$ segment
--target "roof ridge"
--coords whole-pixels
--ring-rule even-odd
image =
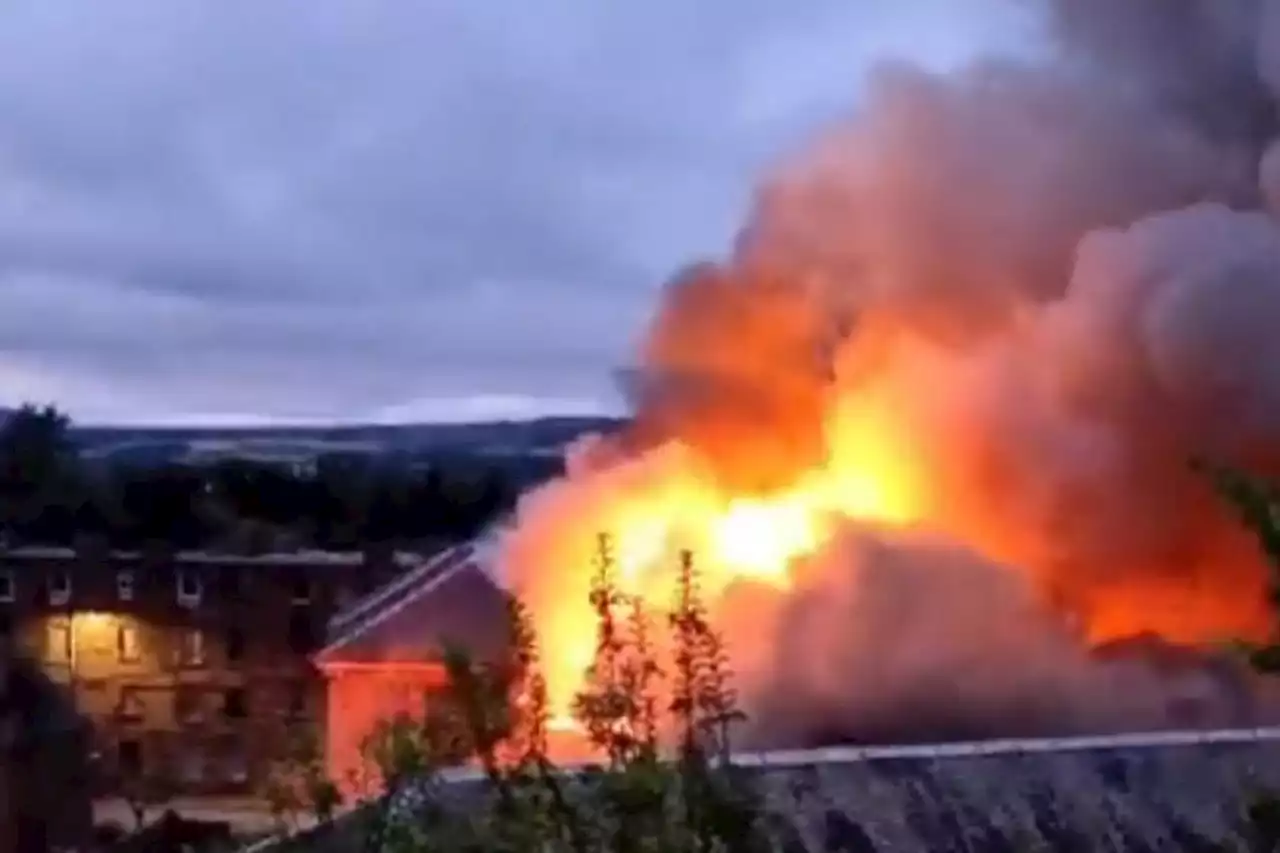
[[[328,656],[353,642],[390,618],[412,603],[420,600],[440,587],[449,579],[472,564],[476,551],[472,541],[451,549],[427,565],[418,577],[423,583],[405,595],[395,599],[382,608],[372,608],[366,618],[358,620],[345,631],[312,656],[312,660],[318,663]]]
[[[450,546],[422,561],[407,571],[395,576],[358,599],[329,619],[327,627],[331,632],[338,632],[351,624],[402,590],[432,571],[433,567],[448,559],[461,548],[467,547],[470,543],[465,542]]]

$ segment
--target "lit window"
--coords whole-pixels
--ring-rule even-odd
[[[116,582],[117,596],[120,601],[126,602],[133,601],[135,590],[135,580],[134,573],[129,570],[123,570],[116,573]]]
[[[54,663],[68,663],[71,658],[71,629],[69,623],[63,619],[56,619],[49,622],[46,629],[46,659]]]
[[[184,606],[194,606],[200,602],[203,592],[203,585],[200,578],[191,572],[179,571],[177,575],[177,601]]]
[[[182,664],[186,666],[202,666],[205,662],[205,639],[203,631],[199,629],[188,629],[183,632],[179,650]]]
[[[119,661],[123,663],[137,662],[141,657],[141,651],[137,628],[133,625],[127,624],[119,624],[117,631],[117,648]]]
[[[14,575],[11,570],[4,570],[0,572],[0,602],[13,602],[15,598],[16,585]]]
[[[70,601],[72,589],[71,578],[68,572],[62,571],[56,571],[47,578],[47,591],[49,603],[56,606],[66,604]]]

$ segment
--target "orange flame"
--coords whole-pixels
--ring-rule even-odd
[[[821,548],[837,520],[850,518],[891,525],[907,525],[923,516],[928,498],[921,476],[887,408],[868,398],[838,407],[829,418],[826,460],[797,476],[790,486],[764,494],[728,494],[709,474],[700,455],[679,443],[672,442],[646,457],[659,474],[642,482],[628,482],[625,475],[593,492],[592,504],[574,512],[552,514],[558,523],[534,526],[533,558],[548,569],[548,582],[534,590],[531,607],[542,644],[550,706],[557,726],[567,727],[571,705],[594,654],[596,620],[587,603],[594,533],[607,531],[612,538],[618,585],[623,593],[640,596],[649,606],[664,608],[674,595],[678,550],[691,549],[697,556],[702,591],[712,602],[735,581],[749,579],[786,589],[792,562]],[[554,572],[554,565],[573,566],[571,571]]]

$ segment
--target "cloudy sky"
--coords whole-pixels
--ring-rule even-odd
[[[435,420],[616,408],[610,371],[622,364],[666,274],[688,260],[723,252],[766,164],[852,107],[869,64],[893,56],[945,67],[1022,32],[1002,0],[644,0],[56,0],[6,0],[0,7],[0,405],[53,400],[84,422]]]

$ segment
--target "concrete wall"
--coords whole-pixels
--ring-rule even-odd
[[[769,833],[778,851],[811,853],[945,853],[951,851],[1083,850],[1170,851],[1188,849],[1191,836],[1241,843],[1243,810],[1260,790],[1280,791],[1280,729],[1230,731],[982,743],[926,747],[816,750],[741,756],[738,761],[754,775],[767,803]],[[281,851],[333,851],[353,849],[340,821],[284,843]],[[450,788],[461,798],[476,795],[475,776],[460,776]]]

